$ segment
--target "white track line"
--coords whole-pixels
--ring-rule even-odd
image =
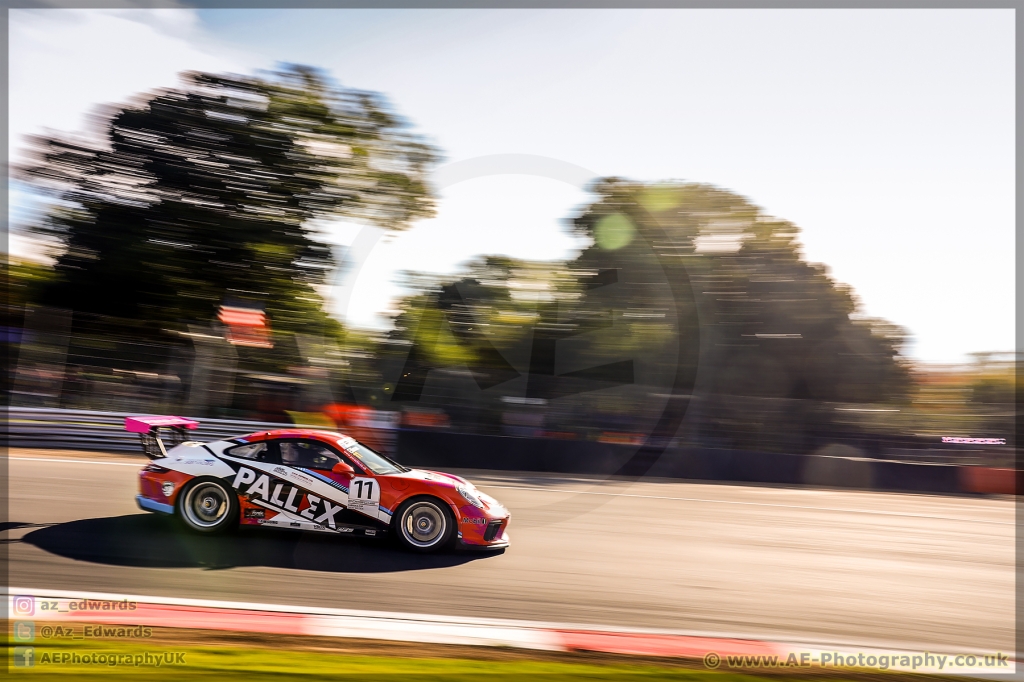
[[[1015,521],[1006,522],[977,519],[970,519],[891,511],[835,508],[755,502],[647,495],[623,493],[615,493],[544,488],[482,484],[482,488],[496,488],[514,490],[606,496],[696,502],[715,504],[726,504],[833,512],[919,518],[999,525],[1016,525]]]
[[[0,594],[12,598],[19,595],[70,600],[95,600],[117,602],[124,600],[137,603],[303,615],[355,617],[390,621],[423,622],[450,624],[466,624],[484,627],[491,626],[537,629],[603,632],[613,631],[620,633],[698,637],[707,638],[769,640],[773,637],[766,633],[715,632],[686,629],[612,626],[590,623],[539,621],[530,620],[351,609],[209,599],[62,590],[58,589],[0,586]],[[840,640],[833,643],[843,646],[858,644],[864,646],[883,646],[880,642],[849,640]],[[921,648],[922,644],[899,642],[898,646],[908,648]],[[804,643],[824,644],[825,640],[810,640]]]
[[[76,600],[95,600],[115,602],[125,600],[151,604],[295,614],[302,615],[333,615],[398,620],[507,626],[552,628],[569,626],[546,622],[465,616],[448,616],[402,612],[376,611],[300,605],[286,605],[270,603],[187,598],[153,595],[139,595],[82,591],[72,591],[46,588],[0,587],[0,595],[14,596],[21,595]],[[676,631],[635,629],[636,632],[672,632]],[[587,627],[574,625],[570,627]]]

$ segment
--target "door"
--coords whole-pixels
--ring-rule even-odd
[[[312,475],[321,480],[328,480],[347,489],[346,513],[338,515],[339,522],[342,518],[350,523],[360,523],[365,524],[368,520],[379,521],[380,490],[378,481],[361,463],[345,456],[325,443],[310,439],[284,439],[277,441],[280,454],[280,461],[300,474]],[[339,462],[344,462],[354,469],[355,475],[336,474],[331,470]]]

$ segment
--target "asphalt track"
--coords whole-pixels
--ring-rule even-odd
[[[159,516],[138,511],[133,500],[141,458],[94,453],[11,450],[9,464],[10,522],[6,531],[11,586],[182,597],[647,628],[838,644],[1014,651],[1014,507],[1012,499],[814,490],[654,481],[635,482],[461,471],[512,510],[511,549],[500,555],[458,552],[426,557],[407,554],[383,542],[263,529],[220,538],[194,537]]]

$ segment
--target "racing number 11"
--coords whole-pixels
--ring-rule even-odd
[[[354,478],[349,485],[349,508],[354,511],[359,511],[370,515],[376,517],[380,496],[379,486],[374,484],[377,482],[372,478]]]

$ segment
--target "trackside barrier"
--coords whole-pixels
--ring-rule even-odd
[[[138,416],[138,413],[107,412],[42,408],[9,407],[3,433],[9,447],[98,450],[141,453],[139,435],[125,430],[125,417]],[[214,419],[200,419],[200,427],[189,432],[189,438],[201,441],[218,440],[266,429],[292,428],[294,424]]]
[[[736,483],[753,483],[908,492],[954,494],[1013,494],[1015,472],[1011,469],[842,457],[716,449],[668,449],[646,474],[657,477]],[[620,471],[638,449],[634,446],[610,443],[521,438],[404,429],[399,432],[397,451],[402,462],[411,466],[434,468],[465,468],[607,475]]]
[[[881,648],[875,645],[860,647],[846,643],[798,643],[729,634],[689,632],[403,613],[365,611],[101,593],[91,593],[7,587],[8,611],[12,618],[32,619],[40,634],[49,622],[156,627],[349,638],[475,646],[499,646],[548,651],[581,651],[702,660],[707,668],[739,671],[751,668],[782,668],[838,670],[855,668],[906,672],[978,675],[982,673],[1012,675],[1017,663],[1009,652],[983,651],[922,651],[923,647]],[[36,609],[41,601],[58,608]]]
[[[651,476],[696,480],[951,494],[1014,494],[1017,488],[1013,469],[857,458],[715,449],[668,449],[647,473]],[[397,434],[396,458],[410,466],[609,475],[620,471],[636,451],[636,446],[616,443],[454,433],[438,430],[398,429]],[[130,413],[12,407],[1,427],[9,447],[98,450],[141,453],[138,435],[124,430],[124,420]],[[294,427],[290,424],[235,420],[201,419],[199,428],[189,432],[189,438],[202,441],[233,437],[260,430]]]

